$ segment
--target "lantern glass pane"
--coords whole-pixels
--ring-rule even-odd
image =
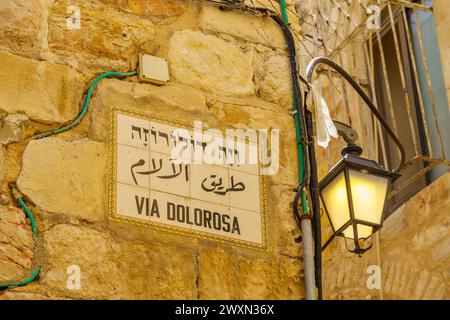
[[[361,220],[380,225],[381,223],[384,205],[386,197],[389,178],[375,175],[354,170],[349,170],[350,187],[352,195],[354,215],[355,219]],[[365,238],[361,233],[358,238]]]
[[[367,238],[372,234],[372,230],[373,228],[369,226],[359,224],[357,225],[358,239]],[[344,236],[351,239],[354,239],[354,235],[353,226],[350,226],[344,230]]]
[[[344,172],[341,172],[327,185],[322,189],[322,198],[335,231],[342,227],[344,224],[350,220],[347,191],[346,187],[345,178]]]

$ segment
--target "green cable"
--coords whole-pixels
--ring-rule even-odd
[[[15,185],[10,185],[11,191],[14,197],[18,202],[21,205],[22,209],[29,219],[32,227],[34,237],[38,237],[38,233],[36,225],[35,220],[31,212],[31,211],[23,200],[21,195],[16,188]],[[5,288],[17,286],[22,286],[34,281],[39,274],[40,270],[39,265],[35,270],[33,274],[29,277],[23,280],[11,282],[4,283],[0,283],[0,288]]]
[[[88,90],[85,101],[84,105],[78,116],[69,124],[60,128],[42,133],[39,134],[32,137],[32,139],[39,139],[50,136],[56,134],[64,132],[72,128],[81,122],[87,111],[89,106],[93,90],[101,79],[108,77],[127,77],[136,75],[138,73],[135,71],[126,73],[118,72],[109,72],[102,74],[95,79],[92,83]],[[11,191],[14,198],[18,201],[27,217],[29,218],[33,233],[34,238],[38,236],[38,233],[35,220],[31,211],[23,200],[21,195],[14,185],[10,185]],[[34,281],[39,274],[40,270],[39,265],[35,270],[33,274],[29,277],[23,280],[11,282],[4,283],[0,283],[0,288],[6,288],[16,286],[22,286]]]
[[[107,72],[102,74],[95,79],[92,83],[88,90],[83,108],[77,117],[69,124],[60,128],[41,133],[34,136],[30,139],[40,139],[46,137],[64,132],[72,128],[81,122],[87,111],[89,106],[92,93],[98,82],[104,78],[109,77],[128,77],[136,75],[138,71],[133,71],[125,73],[119,72]]]
[[[305,166],[304,168],[304,153],[303,148],[301,142],[301,134],[300,121],[298,117],[298,113],[296,113],[294,117],[296,132],[297,149],[298,157],[299,164],[298,177],[300,184],[303,183]],[[286,4],[286,0],[281,0],[280,2],[282,18],[286,24],[289,24],[289,20],[287,12]],[[308,209],[306,197],[306,194],[303,190],[302,195],[302,199],[301,203],[302,207],[302,211],[304,214],[308,213]],[[298,103],[297,98],[293,93],[293,107],[294,111],[297,110]]]
[[[301,142],[301,133],[300,124],[298,116],[298,114],[296,114],[295,118],[294,118],[296,130],[297,149],[299,165],[298,176],[300,184],[304,183],[303,182],[304,176],[304,153],[303,148]],[[302,195],[302,199],[301,203],[302,207],[302,211],[305,215],[306,214],[308,213],[308,209],[306,197],[306,194],[303,190]],[[297,99],[294,94],[294,109],[295,111],[298,104],[298,103]]]
[[[35,220],[31,212],[21,197],[20,196],[17,200],[21,206],[23,210],[26,214],[30,221],[32,228],[33,232],[33,236],[36,237],[38,236],[38,233]]]
[[[286,2],[285,0],[281,0],[280,2],[281,8],[281,12],[283,20],[286,22],[287,25],[289,22],[289,20],[286,7]]]
[[[93,90],[101,79],[108,77],[127,77],[136,75],[138,73],[135,71],[126,73],[118,72],[109,72],[102,74],[95,79],[92,83],[88,90],[85,101],[84,105],[78,116],[69,124],[60,128],[35,135],[31,139],[39,139],[50,136],[56,134],[64,132],[72,128],[81,122],[87,111],[89,106]],[[18,202],[21,205],[22,209],[30,221],[34,237],[38,237],[38,233],[35,220],[33,215],[31,211],[23,200],[20,192],[16,189],[15,185],[10,185],[11,191],[14,197]],[[30,277],[20,281],[9,282],[5,283],[0,283],[0,288],[6,288],[16,286],[22,286],[34,281],[39,274],[41,268],[38,266]]]
[[[0,288],[4,288],[21,286],[25,285],[35,280],[37,276],[38,276],[40,271],[40,267],[36,267],[36,268],[33,274],[28,278],[20,281],[14,282],[4,283],[0,283]]]

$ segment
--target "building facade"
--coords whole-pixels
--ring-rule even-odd
[[[4,0],[0,5],[0,265],[0,284],[27,278],[39,267],[39,275],[27,284],[0,289],[0,299],[305,299],[302,236],[291,211],[298,180],[297,152],[289,58],[281,28],[265,14],[255,14],[254,7],[264,7],[281,13],[279,1],[263,0],[242,2],[249,10],[222,10],[209,1],[163,0]],[[312,57],[326,55],[345,67],[378,105],[407,148],[407,164],[389,199],[387,220],[379,233],[375,234],[373,248],[360,257],[346,251],[343,238],[336,239],[323,253],[323,293],[325,299],[450,299],[450,176],[448,172],[450,145],[448,97],[450,93],[450,42],[448,31],[450,4],[447,0],[419,1],[290,1],[286,1],[291,32],[294,36],[300,75],[304,75],[306,67]],[[220,237],[206,236],[112,218],[117,207],[111,205],[112,188],[120,171],[114,147],[119,137],[114,118],[116,112],[191,126],[201,120],[204,127],[225,131],[229,129],[279,130],[279,159],[276,172],[263,178],[256,198],[261,200],[260,246],[246,245]],[[331,118],[350,124],[358,133],[363,155],[391,168],[399,161],[396,151],[356,93],[335,73],[323,67],[312,81],[328,103]],[[138,69],[139,55],[143,53],[167,60],[170,79],[167,84],[158,85],[142,82],[135,74],[100,80],[94,90],[86,113],[78,125],[64,132],[34,140],[35,135],[73,122],[85,104],[87,91],[96,77],[106,72],[132,72]],[[344,141],[335,139],[326,150],[316,146],[320,179],[339,160]],[[14,183],[36,219],[38,236],[34,238],[32,229],[9,188]],[[323,241],[330,235],[330,228],[322,215]],[[236,207],[251,200],[235,198]],[[251,222],[241,225],[242,233]]]

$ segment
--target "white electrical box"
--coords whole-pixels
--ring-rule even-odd
[[[138,77],[141,82],[146,82],[159,85],[163,85],[169,83],[169,75],[168,64],[166,59],[150,55],[144,54],[139,54],[139,70]]]

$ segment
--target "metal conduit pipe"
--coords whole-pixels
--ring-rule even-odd
[[[303,105],[300,90],[298,68],[295,45],[292,35],[287,24],[287,15],[283,14],[284,20],[277,14],[272,14],[271,17],[281,28],[288,44],[288,48],[291,66],[291,73],[294,95],[294,118],[296,126],[299,163],[299,181],[300,185],[298,189],[293,203],[294,217],[298,218],[298,202],[301,196],[302,210],[300,226],[302,233],[302,238],[305,280],[306,300],[316,300],[316,280],[317,276],[315,270],[315,261],[313,251],[313,239],[311,217],[308,211],[306,196],[304,189],[309,177],[307,177],[309,170],[304,169],[309,163],[308,154],[308,138],[307,123],[305,119],[305,114],[306,110],[303,110]],[[281,4],[282,12],[285,13],[286,9],[284,0]]]

